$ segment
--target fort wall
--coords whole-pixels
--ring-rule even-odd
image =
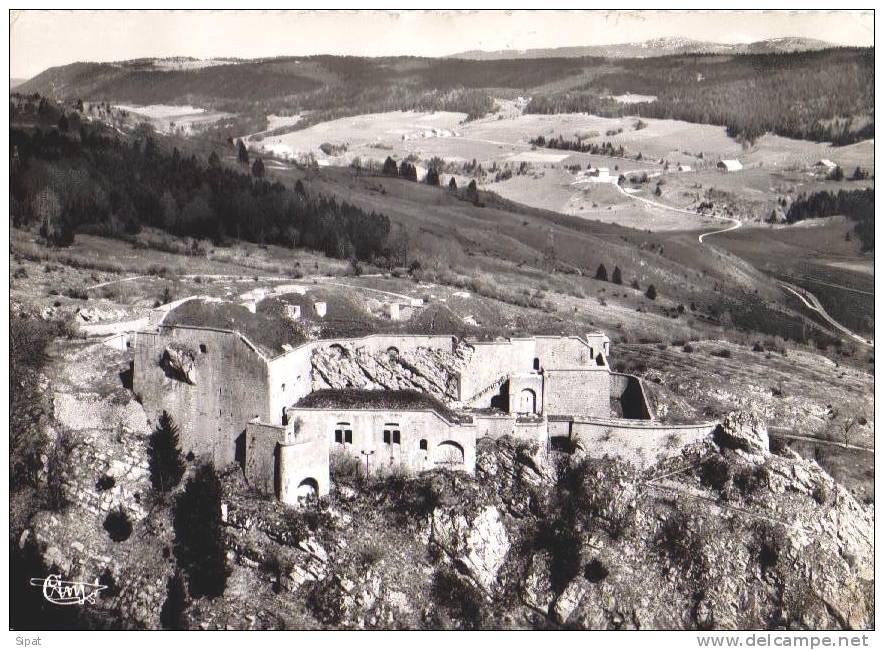
[[[665,458],[678,456],[685,446],[710,438],[717,424],[713,422],[679,425],[672,425],[631,420],[598,418],[571,418],[549,423],[550,435],[563,435],[566,430],[569,437],[578,442],[589,456],[599,458],[606,456],[626,460],[641,468],[647,467]]]
[[[611,397],[619,401],[621,406],[623,418],[649,420],[653,419],[645,392],[640,378],[633,375],[618,373],[611,373],[611,381],[610,385]]]
[[[267,422],[273,422],[268,395],[268,374],[265,358],[238,334],[222,330],[184,327],[161,327],[161,333],[140,332],[136,346],[132,389],[140,396],[150,423],[154,423],[161,412],[166,409],[179,427],[179,436],[183,452],[214,462],[219,468],[231,463],[237,458],[237,445],[242,446],[246,423],[257,416]],[[192,361],[192,382],[172,375],[160,366],[168,346],[184,351]]]
[[[578,415],[600,417],[609,417],[611,413],[610,404],[610,374],[606,366],[592,366],[584,369],[574,370],[544,370],[544,413],[548,415]]]
[[[475,470],[475,448],[477,429],[474,423],[451,422],[432,410],[304,408],[294,407],[288,410],[289,421],[299,427],[301,432],[309,436],[325,437],[327,449],[332,453],[347,456],[359,462],[363,472],[367,469],[370,474],[385,474],[396,470],[421,471],[438,466],[458,467],[472,474]]]

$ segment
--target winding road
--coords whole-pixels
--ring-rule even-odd
[[[818,300],[812,293],[798,286],[779,280],[779,284],[785,289],[799,298],[806,307],[820,315],[823,319],[833,327],[847,336],[862,344],[874,347],[874,341],[865,338],[842,325],[827,313]]]
[[[866,338],[844,326],[827,313],[816,296],[809,291],[798,286],[779,280],[780,286],[800,299],[806,308],[816,313],[834,329],[857,342],[863,345],[874,347],[874,341]],[[618,184],[614,182],[615,187],[624,195],[634,200],[659,208],[686,214],[697,215],[695,211],[670,206],[642,197],[633,196]],[[698,242],[704,245],[706,237],[733,231],[742,227],[743,223],[740,219],[728,217],[716,217],[732,223],[729,227],[699,234]]]

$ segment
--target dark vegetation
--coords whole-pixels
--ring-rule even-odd
[[[233,121],[253,127],[239,132],[262,130],[267,113],[288,114],[310,111],[298,124],[271,132],[278,133],[349,115],[396,110],[444,110],[465,112],[470,120],[494,111],[493,97],[530,93],[529,113],[589,112],[605,116],[638,115],[644,117],[671,118],[726,126],[732,136],[749,142],[769,131],[790,137],[848,143],[874,136],[873,92],[874,54],[872,48],[841,48],[816,51],[741,55],[681,55],[639,59],[555,58],[486,61],[403,57],[364,58],[323,56],[256,60],[185,71],[162,71],[143,59],[122,65],[79,63],[48,70],[17,88],[18,93],[54,93],[61,87],[65,98],[136,103],[195,104],[238,114]],[[654,95],[657,101],[629,105],[619,104],[609,96],[627,92]],[[545,90],[557,83],[563,90]]]
[[[801,195],[791,204],[786,215],[787,223],[796,223],[805,219],[820,218],[838,215],[844,215],[854,221],[854,232],[860,240],[863,252],[874,251],[874,218],[875,214],[874,205],[875,193],[873,188],[858,190],[840,190],[836,193],[825,191],[817,192],[810,195]]]
[[[185,467],[179,443],[178,428],[169,414],[164,410],[158,419],[158,423],[150,438],[148,446],[148,458],[151,482],[155,490],[164,494],[179,484],[184,473]]]
[[[694,55],[617,61],[616,70],[599,74],[582,88],[551,95],[535,95],[527,108],[528,113],[588,112],[605,116],[639,115],[643,117],[675,119],[726,126],[730,136],[749,142],[769,132],[788,137],[831,142],[840,146],[874,136],[874,53],[872,49],[842,48],[810,52],[735,56],[714,56]],[[626,92],[655,95],[657,101],[624,105],[606,96]]]
[[[176,148],[165,152],[149,129],[125,141],[98,124],[83,125],[77,134],[63,133],[52,123],[53,108],[44,99],[22,98],[19,111],[37,121],[32,128],[10,128],[10,213],[14,226],[39,225],[43,238],[52,245],[70,245],[75,231],[108,236],[130,237],[149,225],[176,235],[211,239],[218,245],[229,244],[231,238],[321,251],[332,257],[372,261],[384,265],[399,261],[406,251],[390,249],[390,221],[385,215],[369,212],[333,198],[308,195],[302,183],[293,188],[223,166],[214,151],[204,161],[193,155],[182,155]]]
[[[174,510],[175,554],[179,565],[187,573],[190,595],[195,598],[204,596],[212,598],[222,595],[226,587],[229,570],[226,564],[226,552],[221,517],[221,484],[211,463],[199,467],[192,478],[188,480],[184,492],[177,498]]]
[[[121,542],[126,540],[131,536],[132,530],[132,524],[127,514],[121,508],[116,510],[112,510],[105,518],[103,526],[112,540],[116,542]]]

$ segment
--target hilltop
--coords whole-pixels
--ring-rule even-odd
[[[799,52],[832,48],[832,44],[822,40],[797,37],[788,37],[769,39],[747,43],[718,43],[687,38],[669,37],[647,40],[642,42],[601,45],[527,49],[523,50],[512,49],[491,51],[479,50],[471,50],[449,55],[449,58],[481,60],[555,58],[590,57],[625,58],[644,58],[688,54],[766,54],[790,52]]]

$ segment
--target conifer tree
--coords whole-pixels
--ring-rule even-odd
[[[164,494],[179,484],[183,475],[185,468],[179,443],[178,428],[169,414],[164,410],[159,418],[157,426],[150,438],[148,449],[149,467],[152,484],[155,490]]]
[[[177,499],[174,512],[175,552],[177,560],[187,573],[190,595],[195,598],[206,596],[212,599],[224,593],[229,572],[226,562],[226,552],[221,517],[221,485],[213,466],[210,462],[199,467],[193,477],[188,482],[184,491]]]
[[[612,282],[618,285],[622,285],[622,275],[619,266],[615,266],[615,268],[612,274]]]

